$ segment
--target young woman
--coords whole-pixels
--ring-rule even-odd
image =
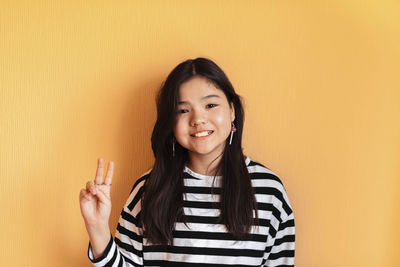
[[[157,100],[157,118],[151,139],[155,160],[153,168],[137,180],[122,211],[114,239],[110,233],[108,222],[111,209],[110,193],[114,164],[109,162],[106,177],[103,178],[104,160],[99,158],[96,179],[87,184],[80,194],[80,207],[90,239],[88,257],[95,266],[294,266],[295,233],[293,212],[282,182],[270,169],[242,154],[242,138],[244,114],[241,101],[224,72],[211,60],[205,58],[183,61],[168,76],[159,93]]]

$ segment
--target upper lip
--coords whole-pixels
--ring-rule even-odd
[[[199,130],[197,131],[190,134],[190,135],[194,136],[195,134],[206,131],[209,132],[213,132],[213,130]]]

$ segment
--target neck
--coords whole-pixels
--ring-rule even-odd
[[[221,160],[222,156],[222,154],[221,154],[216,157],[211,158],[206,156],[198,155],[190,155],[189,157],[188,168],[189,168],[193,171],[200,174],[209,176],[220,175],[220,173],[215,173],[218,166]]]

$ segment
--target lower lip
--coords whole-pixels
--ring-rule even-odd
[[[212,132],[211,134],[204,136],[197,137],[195,136],[191,136],[192,138],[199,139],[203,139],[208,137],[212,135],[214,133]]]

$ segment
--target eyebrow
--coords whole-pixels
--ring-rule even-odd
[[[211,94],[212,95],[208,95],[201,98],[201,100],[203,100],[215,97],[220,98],[220,97],[219,95]],[[178,105],[186,104],[189,104],[189,102],[185,101],[180,101],[179,100]]]

